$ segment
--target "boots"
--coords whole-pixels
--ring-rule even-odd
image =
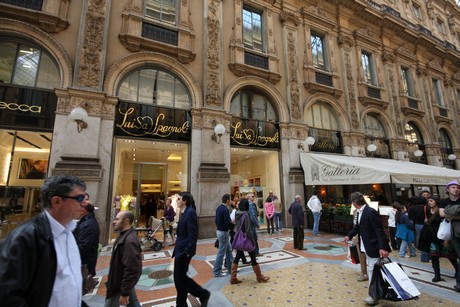
[[[242,281],[237,279],[237,274],[238,264],[232,263],[231,270],[231,274],[230,283],[233,284],[237,284],[242,283]]]
[[[259,264],[257,264],[252,266],[254,273],[255,271],[256,277],[258,282],[267,282],[270,278],[270,277],[262,275],[261,270]]]
[[[435,275],[433,279],[432,278],[432,282],[436,282],[443,281],[445,280],[441,278],[440,267],[439,257],[432,256],[432,266],[434,270]]]

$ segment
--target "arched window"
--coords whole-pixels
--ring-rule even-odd
[[[307,112],[306,120],[308,125],[312,127],[320,129],[335,130],[340,130],[339,122],[335,114],[328,104],[324,103],[315,103]]]
[[[277,122],[278,118],[276,111],[271,102],[264,94],[252,89],[245,89],[237,92],[233,98],[231,102],[231,112],[234,116],[245,119],[250,119],[262,121],[266,121]]]
[[[453,153],[452,143],[447,131],[443,128],[442,127],[439,131],[439,142],[441,146],[441,151],[443,163],[445,167],[450,168],[454,168],[455,163],[455,159],[450,160],[448,155],[452,155],[454,152]]]
[[[157,106],[181,109],[191,109],[191,98],[188,90],[179,78],[169,72],[153,68],[144,68],[132,72],[124,78],[119,89],[118,95],[120,100],[147,104],[151,104]]]
[[[426,157],[424,141],[420,132],[417,126],[413,122],[408,122],[405,126],[405,138],[409,144],[409,157],[410,161],[414,162],[418,162],[422,163],[427,164],[427,159]],[[418,149],[422,152],[422,156],[416,156],[415,154]]]
[[[60,76],[58,66],[54,61],[47,53],[36,46],[26,43],[20,43],[12,41],[8,41],[5,39],[1,39],[4,41],[0,43],[0,84],[8,84],[47,89],[53,89],[59,86],[60,82]]]
[[[368,145],[372,144],[376,145],[376,150],[373,152],[366,151],[367,156],[372,156],[384,158],[391,158],[389,143],[384,126],[379,119],[378,114],[374,114],[370,113],[372,114],[367,114],[364,118],[364,126],[366,138],[365,141],[365,147],[367,151]]]
[[[318,102],[308,109],[306,116],[307,124],[311,127],[309,130],[309,135],[315,139],[315,143],[311,146],[310,150],[315,151],[338,153],[342,153],[342,142],[340,130],[340,122],[331,108],[327,103]]]

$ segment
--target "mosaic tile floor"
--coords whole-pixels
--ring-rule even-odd
[[[352,264],[348,257],[348,246],[341,242],[343,237],[326,233],[321,237],[312,237],[310,232],[305,233],[304,250],[293,250],[291,231],[285,229],[282,234],[269,235],[264,232],[259,233],[259,245],[263,256],[257,258],[263,273],[271,277],[269,283],[258,283],[250,265],[240,265],[238,276],[244,283],[236,285],[229,284],[229,276],[213,279],[212,272],[217,249],[213,248],[215,239],[199,240],[197,250],[197,255],[192,259],[189,274],[197,282],[213,292],[208,306],[228,307],[232,306],[365,306],[362,300],[368,293],[368,283],[355,281],[359,275],[359,265]],[[430,263],[420,263],[419,257],[399,259],[396,254],[392,261],[399,262],[421,293],[419,299],[405,302],[394,302],[380,301],[379,306],[460,306],[460,294],[451,290],[455,282],[453,278],[454,270],[447,261],[441,260],[444,282],[435,283],[431,282],[433,276]],[[172,274],[174,263],[171,257],[173,247],[167,247],[157,252],[146,246],[143,253],[143,271],[142,276],[136,287],[138,297],[143,307],[152,306],[175,306],[175,289]],[[84,297],[88,305],[96,307],[104,306],[105,287],[112,248],[109,244],[102,249],[98,262],[97,273],[100,282],[94,291]],[[200,301],[189,295],[188,306],[200,306]]]

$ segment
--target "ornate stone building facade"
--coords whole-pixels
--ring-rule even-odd
[[[195,196],[200,223],[200,237],[214,237],[214,212],[223,194],[255,192],[264,201],[271,189],[288,205],[296,194],[305,195],[305,187],[299,152],[319,151],[356,157],[372,156],[458,169],[460,152],[460,7],[452,0],[357,1],[234,0],[172,1],[150,0],[46,0],[26,1],[0,0],[1,141],[9,145],[2,149],[3,202],[12,197],[10,186],[23,188],[17,196],[32,210],[41,181],[29,182],[14,170],[28,167],[15,149],[23,132],[47,137],[49,142],[29,158],[48,160],[48,174],[71,173],[87,180],[90,195],[100,209],[97,213],[104,241],[110,237],[110,223],[114,208],[119,209],[119,200],[130,194],[140,213],[145,214],[144,202],[150,197],[159,198],[187,189]],[[87,127],[78,132],[69,114],[77,106],[87,111]],[[31,106],[41,107],[41,117],[24,117]],[[226,127],[223,136],[214,136],[214,128],[218,123]],[[304,141],[308,136],[315,137],[315,144],[307,147]],[[376,151],[368,151],[370,143],[376,145]],[[45,94],[53,97],[39,100]]]

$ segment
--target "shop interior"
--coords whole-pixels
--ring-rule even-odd
[[[11,130],[6,130],[0,129],[0,223],[3,225],[1,235],[3,237],[22,221],[29,219],[41,211],[42,207],[40,200],[40,188],[45,178],[48,171],[48,165],[52,135],[52,133]]]

